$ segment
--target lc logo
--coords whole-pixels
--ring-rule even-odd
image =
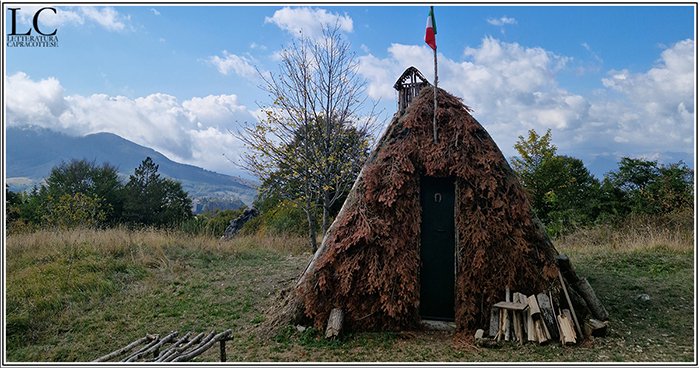
[[[52,33],[47,34],[42,32],[39,28],[38,22],[41,12],[48,9],[52,11],[56,14],[55,8],[49,7],[44,7],[36,12],[33,18],[33,26],[34,30],[41,35],[46,36],[52,36],[56,34],[57,30],[56,28]],[[8,8],[12,14],[12,33],[9,35],[31,35],[32,29],[23,34],[16,34],[16,11],[22,8]]]

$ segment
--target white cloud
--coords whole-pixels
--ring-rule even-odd
[[[499,26],[502,34],[505,34],[505,29],[504,25],[508,24],[509,25],[517,24],[517,21],[513,18],[509,18],[505,16],[504,16],[499,19],[491,18],[487,19],[487,22],[492,25]]]
[[[598,156],[611,155],[619,157],[622,151],[629,155],[669,151],[693,153],[693,128],[695,119],[694,88],[694,44],[692,40],[681,41],[662,52],[658,64],[643,74],[612,70],[602,82],[605,88],[594,91],[588,96],[576,95],[559,86],[558,73],[571,67],[578,60],[536,47],[529,47],[485,37],[478,47],[466,47],[463,54],[465,61],[452,60],[438,53],[439,86],[463,99],[465,104],[473,108],[475,117],[485,126],[507,156],[516,154],[512,147],[519,135],[525,135],[529,129],[535,129],[542,134],[550,127],[553,131],[553,138],[561,153],[585,159]],[[370,97],[393,100],[395,93],[393,86],[397,77],[409,66],[415,66],[433,83],[433,63],[432,50],[426,46],[392,44],[388,49],[389,56],[382,59],[370,54],[359,57],[361,74],[369,80],[368,91]]]
[[[487,23],[497,26],[502,26],[506,24],[517,24],[517,21],[513,18],[509,18],[505,16],[504,16],[499,19],[491,18],[487,19]]]
[[[283,7],[285,8],[275,11],[272,17],[265,17],[265,23],[272,23],[296,37],[299,37],[302,33],[306,36],[314,38],[322,36],[322,26],[333,26],[338,25],[341,31],[350,33],[353,32],[353,21],[347,14],[343,15],[328,12],[327,10],[318,8],[314,9],[307,7],[292,8],[288,7]]]
[[[160,15],[160,12],[159,12],[154,8],[149,9],[156,15]]]
[[[233,54],[229,54],[225,49],[223,52],[223,58],[216,56],[211,56],[208,61],[210,63],[216,66],[220,73],[227,75],[233,70],[238,75],[246,78],[252,81],[257,81],[258,73],[255,68],[251,64],[255,64],[255,61],[251,59]]]
[[[250,48],[253,49],[267,50],[267,47],[263,45],[260,45],[254,42],[252,44],[251,42]]]
[[[12,76],[6,77],[4,83],[5,97],[5,105],[6,109],[8,126],[32,124],[46,126],[50,126],[56,123],[56,117],[63,113],[69,107],[64,99],[64,90],[57,79],[53,78],[44,79],[38,82],[34,82],[24,73],[20,72]]]
[[[80,9],[85,17],[96,22],[108,30],[113,31],[121,31],[125,29],[124,21],[129,20],[129,16],[124,16],[119,13],[112,7],[105,7],[100,9],[93,7],[81,7]]]
[[[112,97],[102,94],[87,96],[76,95],[64,96],[64,90],[56,78],[34,81],[23,72],[5,78],[7,126],[35,125],[75,135],[82,135],[100,132],[110,132],[137,143],[157,150],[175,161],[192,164],[212,170],[231,173],[235,169],[224,155],[232,159],[236,158],[241,149],[241,144],[232,137],[228,130],[235,131],[245,121],[254,122],[256,118],[240,101],[236,95],[196,97],[182,102],[173,96],[158,93],[135,99],[120,96]]]

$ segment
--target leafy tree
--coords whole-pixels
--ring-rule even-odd
[[[358,155],[366,144],[371,124],[375,119],[374,106],[367,116],[360,118],[359,114],[366,100],[364,96],[366,81],[359,78],[357,73],[359,65],[347,42],[342,39],[338,25],[324,28],[322,37],[318,40],[303,36],[282,51],[279,74],[261,75],[264,82],[262,89],[269,93],[272,100],[269,106],[261,106],[266,116],[254,125],[247,125],[237,134],[249,150],[243,157],[243,166],[262,181],[270,183],[270,188],[278,191],[282,199],[293,203],[304,211],[308,222],[309,240],[312,250],[316,252],[317,207],[323,210],[323,232],[330,226],[331,210],[335,202],[351,188],[346,184],[353,180],[362,157]],[[352,126],[360,139],[354,139],[350,134]]]
[[[613,185],[619,188],[624,194],[623,200],[629,211],[636,213],[661,214],[693,207],[693,170],[687,167],[683,161],[674,164],[660,165],[655,161],[623,157],[618,164],[618,169],[608,173],[606,177]]]
[[[512,165],[527,192],[532,205],[538,217],[546,225],[553,234],[558,234],[575,224],[587,223],[594,220],[595,214],[595,202],[600,184],[584,165],[582,161],[576,158],[556,155],[556,146],[551,144],[551,128],[544,136],[539,136],[535,130],[530,130],[527,139],[519,135],[519,140],[514,146],[520,156],[511,158]]]
[[[62,229],[69,229],[79,227],[92,227],[101,225],[105,221],[106,217],[105,211],[102,208],[102,201],[96,196],[89,197],[80,191],[73,195],[65,194],[58,198],[53,198],[50,194],[47,206],[47,212],[43,217],[45,224],[52,227],[56,227]]]
[[[124,217],[128,222],[150,226],[160,226],[176,224],[186,220],[192,217],[191,200],[182,188],[180,183],[168,178],[162,178],[158,172],[158,166],[148,156],[135,171],[125,188],[126,194]]]
[[[546,209],[547,213],[545,217],[550,223],[550,232],[554,235],[558,235],[577,224],[586,224],[595,220],[596,215],[595,206],[600,186],[599,182],[584,165],[580,159],[567,156],[556,156],[542,165],[550,170],[542,170],[544,176],[551,175],[550,185],[551,189],[545,193]]]
[[[522,135],[518,137],[519,141],[515,143],[514,147],[520,155],[520,157],[511,157],[511,164],[520,179],[521,183],[526,190],[530,199],[532,205],[539,218],[544,221],[546,220],[545,216],[549,211],[549,205],[546,198],[546,193],[550,191],[555,186],[568,178],[556,176],[557,171],[561,169],[561,162],[552,162],[556,152],[556,146],[551,144],[551,129],[548,129],[544,136],[539,136],[534,129],[531,129],[526,140]]]
[[[61,199],[65,194],[73,197],[80,192],[85,196],[91,198],[95,197],[99,201],[100,207],[105,213],[105,220],[113,224],[117,223],[121,216],[124,198],[123,185],[119,179],[117,169],[106,162],[99,166],[95,161],[79,160],[74,158],[67,162],[63,161],[58,165],[52,168],[46,180],[49,195],[55,200]]]

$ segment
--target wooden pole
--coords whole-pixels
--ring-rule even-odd
[[[103,362],[123,354],[127,352],[136,346],[144,343],[150,340],[150,336],[147,336],[133,342],[125,347],[106,355],[99,358],[92,362]]]
[[[436,115],[438,106],[437,101],[437,89],[438,79],[437,56],[437,52],[435,47],[434,52],[434,70],[435,74],[434,81],[434,111],[433,122],[434,138],[434,142],[436,145],[438,141],[437,138],[437,130]]]
[[[562,274],[559,270],[558,275],[561,284],[568,304],[571,312],[578,332],[582,340],[584,337],[575,312],[572,304],[565,284],[562,275]]]

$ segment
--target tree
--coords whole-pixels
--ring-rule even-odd
[[[52,168],[46,180],[48,193],[56,201],[66,195],[73,197],[79,193],[89,198],[96,198],[100,207],[105,214],[105,221],[112,223],[117,223],[121,216],[123,202],[124,198],[123,185],[119,179],[117,169],[105,161],[101,166],[94,161],[73,159],[68,162],[63,161]]]
[[[572,225],[578,223],[586,223],[594,220],[595,214],[594,200],[597,194],[600,184],[579,159],[567,156],[556,155],[556,146],[551,144],[551,128],[544,136],[539,136],[535,130],[530,130],[528,138],[519,135],[519,141],[513,146],[521,156],[511,158],[512,165],[526,191],[537,216],[555,235],[560,233]]]
[[[683,161],[673,164],[665,165],[652,161],[623,157],[618,164],[618,169],[608,173],[606,177],[610,182],[624,193],[624,200],[630,212],[639,213],[658,214],[671,212],[693,207],[693,170],[687,167]]]
[[[160,226],[177,224],[192,217],[191,200],[182,188],[180,183],[168,178],[162,178],[158,172],[158,166],[148,156],[134,172],[126,186],[125,219],[131,223],[149,226]]]
[[[264,83],[261,88],[269,93],[272,101],[269,106],[261,106],[266,116],[254,125],[247,124],[237,135],[249,150],[243,157],[243,167],[278,191],[282,199],[291,201],[305,212],[309,227],[309,240],[312,250],[316,251],[317,208],[321,206],[323,213],[322,229],[324,233],[330,225],[330,215],[333,204],[347,192],[363,160],[362,153],[367,151],[369,130],[375,118],[374,105],[366,117],[359,116],[365,102],[366,81],[359,78],[357,71],[359,66],[347,42],[342,39],[338,26],[324,28],[320,41],[302,36],[300,41],[294,42],[282,52],[279,73],[266,75],[260,73]]]
[[[568,178],[557,174],[562,168],[562,162],[553,161],[556,153],[556,146],[551,144],[551,129],[548,129],[546,134],[540,137],[533,128],[526,139],[522,135],[518,137],[519,141],[515,143],[514,147],[520,155],[520,157],[511,157],[511,163],[528,195],[532,205],[537,215],[541,220],[546,221],[546,216],[549,211],[549,206],[546,196],[547,192],[551,191],[555,186],[563,184]]]

